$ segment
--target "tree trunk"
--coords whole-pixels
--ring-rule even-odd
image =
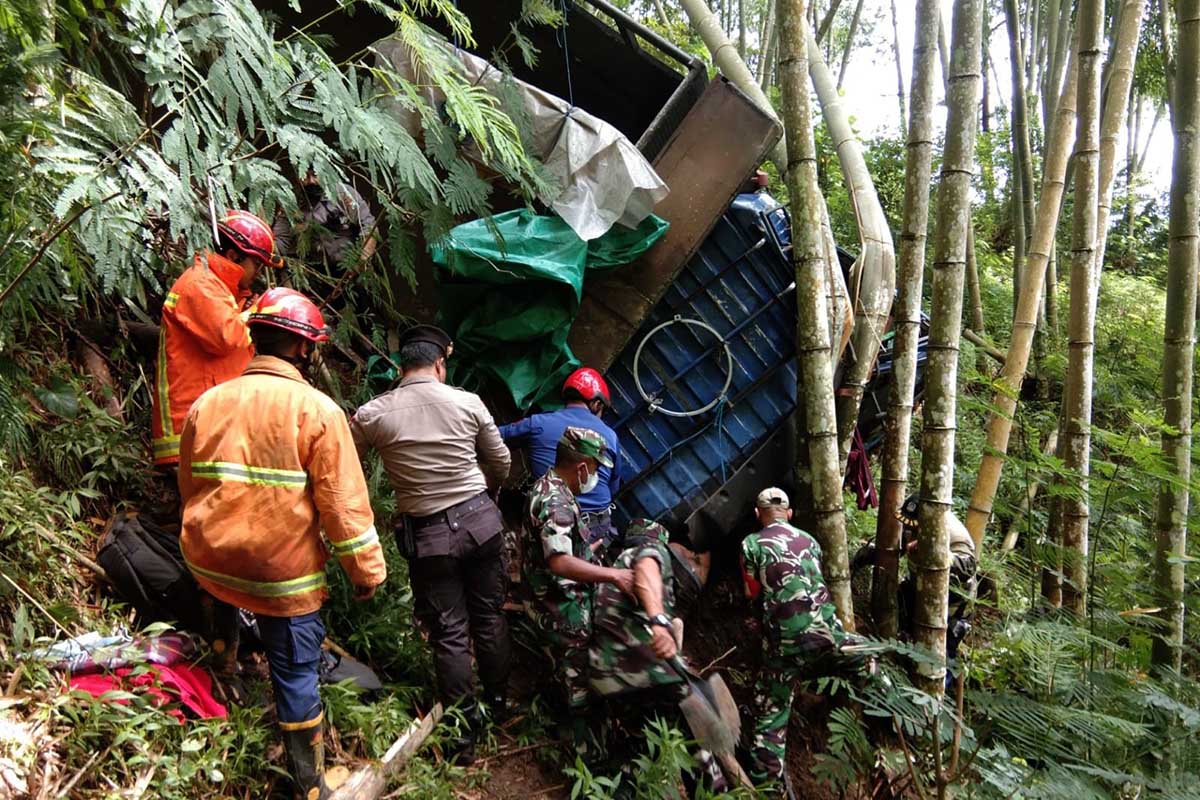
[[[746,27],[745,0],[738,0],[737,14],[738,18],[738,53],[740,58],[745,62],[746,56]]]
[[[1165,105],[1157,105],[1154,116],[1151,121],[1145,140],[1145,145],[1137,156],[1136,165],[1133,172],[1134,179],[1142,172],[1156,129],[1161,121],[1165,110]]]
[[[712,55],[714,63],[721,73],[748,95],[767,113],[774,117],[775,112],[770,102],[722,28],[719,21],[714,15],[704,0],[679,0],[692,26],[699,34]],[[785,134],[771,151],[769,158],[775,165],[782,176],[786,173],[787,165]]]
[[[826,126],[838,156],[847,189],[851,197],[860,237],[860,254],[852,279],[851,295],[856,304],[856,320],[853,331],[853,360],[843,375],[837,403],[840,459],[844,470],[865,388],[876,360],[892,303],[895,283],[895,252],[891,233],[861,149],[851,126],[841,98],[814,39],[808,42],[810,75],[818,97]]]
[[[1129,98],[1139,41],[1139,36],[1146,0],[1123,0],[1118,11],[1118,23],[1109,57],[1108,84],[1104,99],[1100,142],[1099,195],[1097,227],[1096,266],[1094,277],[1098,291],[1106,247],[1107,233],[1111,213],[1113,181],[1116,167],[1117,143],[1126,109],[1130,107]],[[1134,128],[1126,132],[1128,140],[1136,142]]]
[[[864,0],[857,0],[848,31],[846,43],[842,54],[836,87],[840,91],[842,88],[846,71],[848,66],[850,55],[852,51],[855,37],[861,16]]]
[[[902,526],[896,516],[905,498],[909,468],[908,460],[915,387],[933,148],[933,118],[939,10],[939,0],[917,0],[911,96],[911,117],[909,121],[905,173],[905,197],[897,279],[898,297],[893,313],[895,338],[889,414],[885,425],[881,467],[882,485],[876,532],[876,560],[872,589],[872,610],[877,636],[894,639],[898,633],[897,594]]]
[[[669,19],[664,6],[662,0],[654,0],[653,5],[660,21],[664,28],[669,27],[670,23]]]
[[[981,130],[984,134],[990,131],[990,85],[987,69],[981,70],[982,82],[981,113]],[[982,24],[981,46],[983,53],[987,53],[990,43],[989,11],[985,2]],[[986,55],[980,57],[985,60]]]
[[[848,628],[854,625],[842,490],[843,476],[839,455],[830,342],[821,241],[821,213],[817,195],[816,155],[809,102],[808,63],[810,45],[802,0],[778,0],[777,21],[780,33],[780,80],[784,121],[787,132],[789,162],[788,181],[793,223],[793,260],[796,268],[798,383],[798,404],[803,407],[808,441],[808,464],[797,467],[811,471],[815,518],[815,535],[823,550],[823,570],[839,616]]]
[[[1046,269],[1044,305],[1046,324],[1051,336],[1056,336],[1059,330],[1058,311],[1058,297],[1057,293],[1058,287],[1057,250],[1056,244],[1052,241]]]
[[[987,441],[967,515],[966,524],[979,550],[989,520],[1007,448],[1020,387],[1028,364],[1034,336],[1038,311],[1062,202],[1067,161],[1073,140],[1078,69],[1076,57],[1072,54],[1065,84],[1056,107],[1055,121],[1049,139],[1035,224],[1022,292],[1014,317],[1011,339],[1005,365],[997,379],[999,386],[992,399],[993,408],[987,424]]]
[[[916,571],[916,642],[938,656],[945,654],[950,555],[947,517],[952,510],[956,414],[956,389],[968,226],[981,79],[981,32],[982,0],[956,0],[954,7],[951,58],[947,97],[948,114],[941,177],[938,189],[931,300],[931,315],[926,372],[922,446],[921,502],[919,512],[921,534],[913,560]],[[945,668],[921,664],[916,668],[923,688],[939,697],[943,693]]]
[[[1155,578],[1165,629],[1153,643],[1152,656],[1154,664],[1180,670],[1183,644],[1186,542],[1191,470],[1191,424],[1197,269],[1200,253],[1200,117],[1200,0],[1175,0],[1179,40],[1178,55],[1182,68],[1175,77],[1172,121],[1175,141],[1170,198],[1168,271],[1163,371],[1164,420],[1169,430],[1162,433],[1163,454],[1176,480],[1161,483],[1156,520]]]
[[[901,64],[896,5],[895,0],[891,0],[890,5],[893,36],[892,42],[893,48],[893,58],[896,69],[899,111],[899,123],[901,138],[907,138],[906,125],[907,115],[904,78]]]
[[[760,55],[756,71],[756,77],[763,92],[765,94],[770,83],[771,72],[774,65],[777,39],[777,33],[775,29],[774,3],[770,2],[767,7],[762,36],[759,43]]]
[[[1059,12],[1059,20],[1053,58],[1053,78],[1059,83],[1054,88],[1051,99],[1056,99],[1061,96],[1061,88],[1066,66],[1070,60],[1070,44],[1073,40],[1071,25],[1073,3],[1069,0],[1058,0]]]
[[[969,222],[967,246],[966,283],[971,312],[971,326],[978,334],[984,334],[986,330],[978,266],[975,250],[975,239],[973,227],[973,222]]]
[[[1016,0],[1005,0],[1005,15],[1010,47],[1010,61],[1012,85],[1012,132],[1014,175],[1014,199],[1013,206],[1014,240],[1013,244],[1014,260],[1013,266],[1014,282],[1014,312],[1020,291],[1020,283],[1033,225],[1033,174],[1028,131],[1024,52],[1020,36],[1019,14]]]
[[[1174,86],[1177,62],[1173,48],[1173,41],[1170,8],[1168,0],[1158,0],[1160,31],[1163,50],[1164,74],[1167,103],[1172,116],[1173,125],[1175,91]]]
[[[822,42],[826,40],[827,35],[831,27],[842,0],[831,0],[830,6],[821,20],[816,32],[816,38],[818,42]]]
[[[1095,281],[1099,184],[1099,147],[1104,5],[1103,0],[1081,0],[1078,14],[1080,33],[1078,49],[1079,59],[1078,109],[1074,162],[1074,210],[1073,214],[1070,287],[1070,317],[1068,329],[1068,366],[1064,396],[1064,466],[1078,480],[1077,493],[1062,499],[1064,568],[1063,605],[1081,617],[1086,612],[1089,515],[1090,430],[1092,411],[1094,336],[1097,291]]]
[[[1033,0],[1028,7],[1028,25],[1022,41],[1022,50],[1024,69],[1024,86],[1036,86],[1035,72],[1036,60],[1034,56],[1035,48],[1040,36],[1040,15],[1041,1]]]
[[[1055,51],[1058,34],[1060,12],[1058,6],[1061,0],[1047,0],[1046,18],[1045,63],[1039,85],[1042,97],[1041,109],[1042,115],[1042,131],[1047,133],[1052,123],[1054,108],[1053,102],[1057,97],[1061,82],[1061,74],[1057,71],[1060,67],[1055,62]],[[1044,159],[1046,146],[1044,137],[1042,153]]]

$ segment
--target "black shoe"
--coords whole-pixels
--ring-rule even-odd
[[[484,698],[488,717],[493,725],[500,727],[514,717],[517,710],[514,704],[503,694],[486,694]]]
[[[331,794],[324,780],[324,762],[322,724],[313,727],[297,730],[282,730],[283,740],[289,764],[289,770],[296,791],[295,796],[304,800],[326,800]]]
[[[476,738],[473,732],[468,731],[463,735],[451,739],[447,744],[446,753],[448,760],[457,766],[468,767],[474,763],[476,756]]]

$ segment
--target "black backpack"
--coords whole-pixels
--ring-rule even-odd
[[[179,522],[164,522],[149,515],[132,512],[120,512],[112,519],[102,539],[97,558],[120,597],[134,607],[137,612],[136,624],[141,627],[154,622],[175,622],[180,628],[199,632],[204,630],[202,591],[187,568],[182,556],[178,538]]]

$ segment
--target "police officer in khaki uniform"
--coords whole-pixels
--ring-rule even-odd
[[[503,607],[506,577],[502,564],[502,518],[489,493],[507,477],[511,457],[488,410],[478,395],[446,385],[446,361],[453,349],[450,338],[436,326],[420,325],[408,330],[401,339],[400,364],[404,376],[398,387],[360,407],[349,424],[360,456],[370,449],[378,450],[391,482],[402,521],[397,529],[401,551],[408,560],[416,613],[429,630],[441,700],[448,705],[459,703],[471,724],[469,732],[456,744],[458,763],[470,763],[474,756],[474,738],[482,719],[475,700],[471,666],[472,639],[486,701],[492,710],[504,710],[511,663],[511,645]]]

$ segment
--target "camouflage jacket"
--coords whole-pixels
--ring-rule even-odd
[[[579,508],[571,489],[551,468],[530,489],[525,525],[523,579],[532,594],[532,606],[529,610],[535,618],[550,615],[545,621],[550,627],[558,627],[557,617],[562,617],[574,627],[587,626],[592,598],[592,586],[554,575],[549,569],[549,559],[556,554],[572,555],[589,562],[594,560],[584,538]]]
[[[762,621],[769,653],[786,656],[816,657],[840,646],[847,636],[838,618],[820,569],[821,548],[810,535],[784,522],[776,522],[760,531],[747,537],[742,544],[744,562],[747,573],[761,584]]]
[[[597,586],[593,607],[593,631],[589,654],[589,679],[592,690],[602,695],[611,695],[660,685],[680,683],[681,679],[669,665],[656,657],[650,646],[649,618],[636,600],[626,595],[614,584],[601,584]],[[652,523],[639,527],[634,522],[624,535],[629,545],[617,555],[613,566],[618,569],[633,569],[638,562],[646,558],[653,559],[660,566],[663,590],[663,611],[669,618],[674,616],[674,601],[672,563],[667,544],[667,532],[661,526]]]

